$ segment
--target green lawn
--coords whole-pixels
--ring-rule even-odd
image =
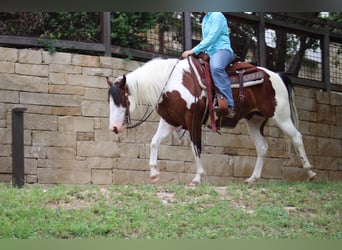
[[[45,187],[40,185],[27,185],[22,189],[17,189],[4,184],[0,184],[0,239],[22,238],[47,239],[72,239],[76,238],[101,239],[107,238],[114,239],[132,238],[143,239],[280,239],[342,239],[342,182],[297,182],[293,183],[283,182],[261,182],[251,186],[240,183],[230,183],[225,187],[217,187],[210,185],[200,185],[195,188],[191,188],[183,185],[97,186],[93,185],[81,186],[58,185]]]

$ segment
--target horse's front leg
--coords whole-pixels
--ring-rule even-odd
[[[156,134],[153,136],[150,147],[150,158],[149,162],[150,170],[150,174],[151,182],[154,183],[158,181],[160,177],[160,172],[157,166],[158,149],[159,145],[163,139],[170,135],[171,133],[175,128],[175,127],[169,124],[162,118],[161,117]]]

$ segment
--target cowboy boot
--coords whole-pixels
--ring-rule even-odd
[[[232,118],[235,116],[235,112],[233,108],[227,105],[227,102],[225,97],[221,94],[217,94],[217,99],[216,97],[217,103],[217,105],[214,105],[213,110],[217,115],[221,117]]]

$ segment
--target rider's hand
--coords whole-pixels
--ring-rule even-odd
[[[184,51],[182,54],[182,57],[185,58],[195,53],[191,50],[187,50],[188,51]]]

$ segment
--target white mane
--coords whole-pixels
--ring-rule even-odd
[[[155,107],[159,100],[163,90],[166,84],[169,79],[171,73],[178,61],[178,59],[159,59],[154,59],[146,63],[142,66],[130,73],[126,76],[128,88],[129,88],[131,95],[130,101],[132,106],[143,104],[147,104],[151,105]]]

